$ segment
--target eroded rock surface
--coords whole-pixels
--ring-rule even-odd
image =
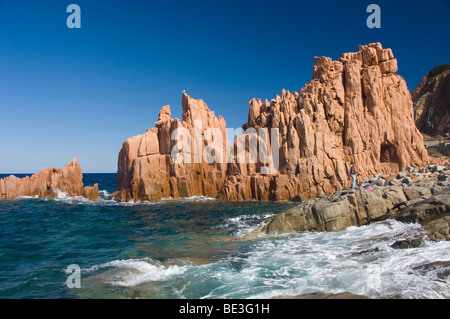
[[[312,81],[306,84],[299,93],[282,90],[281,95],[270,101],[251,99],[247,123],[243,125],[243,130],[256,130],[258,148],[279,149],[276,168],[268,174],[262,170],[275,165],[274,152],[269,164],[257,157],[257,162],[251,162],[251,140],[238,137],[234,144],[234,155],[230,156],[225,145],[216,150],[223,153],[223,163],[196,162],[194,153],[187,154],[192,163],[175,163],[170,154],[177,143],[171,137],[178,137],[175,129],[184,128],[192,134],[191,151],[199,147],[201,155],[211,139],[197,141],[196,134],[202,136],[207,128],[216,128],[223,132],[223,141],[227,141],[224,118],[215,116],[202,100],[196,100],[184,94],[182,100],[182,121],[171,118],[170,107],[166,106],[161,110],[158,122],[144,134],[126,140],[119,154],[117,191],[112,198],[122,201],[153,201],[169,197],[176,198],[202,195],[231,201],[254,200],[287,201],[300,194],[310,197],[322,193],[329,194],[350,185],[349,171],[351,162],[358,163],[360,179],[379,173],[387,174],[404,170],[409,166],[420,167],[427,164],[428,158],[422,136],[415,126],[413,103],[404,79],[396,74],[398,67],[391,49],[383,49],[379,42],[359,47],[358,52],[346,53],[336,62],[327,57],[316,57]],[[238,161],[237,148],[240,144],[245,150],[245,161]],[[267,139],[262,138],[259,129],[267,129]],[[278,130],[278,140],[272,140],[274,130]],[[203,121],[201,127],[197,129],[194,123],[199,120]]]

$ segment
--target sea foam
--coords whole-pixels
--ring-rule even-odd
[[[173,276],[183,274],[189,266],[185,265],[180,266],[176,265],[165,266],[149,258],[145,258],[143,259],[138,259],[116,260],[89,268],[83,271],[87,273],[104,269],[111,269],[116,271],[113,277],[109,283],[112,285],[126,287],[135,286],[145,282],[164,281]]]

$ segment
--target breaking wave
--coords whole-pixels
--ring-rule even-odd
[[[436,242],[426,241],[422,247],[411,249],[394,249],[389,246],[407,234],[420,234],[424,231],[419,224],[405,224],[395,221],[387,221],[360,227],[351,227],[340,233],[315,233],[285,234],[240,242],[240,247],[218,260],[213,260],[209,263],[196,265],[188,262],[181,264],[165,266],[151,259],[139,260],[119,260],[93,267],[86,272],[116,269],[103,279],[112,286],[136,287],[144,298],[242,298],[259,299],[302,294],[320,291],[330,293],[346,291],[375,298],[450,298],[450,242]],[[251,216],[228,219],[216,227],[228,227],[229,224],[240,223],[253,217]],[[165,293],[156,295],[154,284],[159,282],[159,289]],[[151,290],[148,284],[153,283]]]
[[[89,268],[81,271],[88,273],[100,270],[110,269],[115,270],[114,274],[109,282],[109,284],[116,286],[129,287],[138,285],[145,282],[164,281],[173,276],[180,275],[184,273],[187,270],[188,266],[179,266],[177,265],[165,266],[149,258],[140,259],[117,260]]]
[[[250,233],[255,230],[264,223],[264,221],[276,215],[274,214],[251,214],[249,215],[241,215],[236,217],[232,217],[227,219],[222,223],[218,225],[211,227],[214,229],[231,230],[235,236],[242,238]]]
[[[74,204],[98,205],[103,206],[133,206],[138,205],[142,206],[149,205],[155,205],[169,203],[171,202],[176,203],[197,202],[216,201],[218,199],[205,196],[194,196],[190,197],[173,199],[174,198],[165,198],[158,201],[152,202],[148,201],[144,201],[137,203],[133,200],[125,202],[118,202],[111,199],[111,194],[106,190],[99,190],[99,201],[92,201],[84,197],[80,196],[69,196],[68,192],[63,192],[58,189],[56,191],[56,198],[40,198],[37,196],[21,196],[16,199],[29,200],[35,200],[54,201],[63,203]]]

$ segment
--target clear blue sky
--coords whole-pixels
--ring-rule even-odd
[[[170,104],[173,116],[180,117],[182,89],[195,98],[202,98],[216,114],[225,116],[228,127],[239,127],[247,121],[248,101],[254,97],[273,99],[283,88],[297,92],[312,78],[313,56],[328,56],[338,60],[341,53],[357,51],[359,44],[381,42],[385,48],[392,48],[399,63],[399,74],[405,78],[410,90],[417,86],[423,76],[436,65],[450,62],[450,0],[412,1],[282,1],[233,1],[144,1],[140,0],[114,1],[95,0],[43,1],[0,0],[0,173],[33,173],[47,167],[61,167],[77,156],[84,172],[115,172],[117,168],[117,155],[125,138],[144,133],[156,120],[162,105]],[[368,29],[366,8],[372,2],[381,6],[382,29]],[[81,29],[68,29],[66,8],[73,2],[81,7]]]

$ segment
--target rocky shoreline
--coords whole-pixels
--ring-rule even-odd
[[[429,240],[450,240],[450,163],[448,162],[444,165],[432,165],[419,169],[409,167],[405,170],[396,174],[386,175],[378,174],[369,179],[363,181],[357,189],[344,189],[328,195],[321,194],[314,198],[304,201],[300,204],[268,220],[259,228],[247,236],[252,237],[263,234],[309,231],[341,231],[351,226],[360,226],[388,219],[393,219],[407,223],[418,223],[422,225]],[[419,238],[412,238],[392,244],[392,248],[408,248],[420,246],[423,242],[424,237]],[[372,190],[368,190],[363,186],[371,184]]]

